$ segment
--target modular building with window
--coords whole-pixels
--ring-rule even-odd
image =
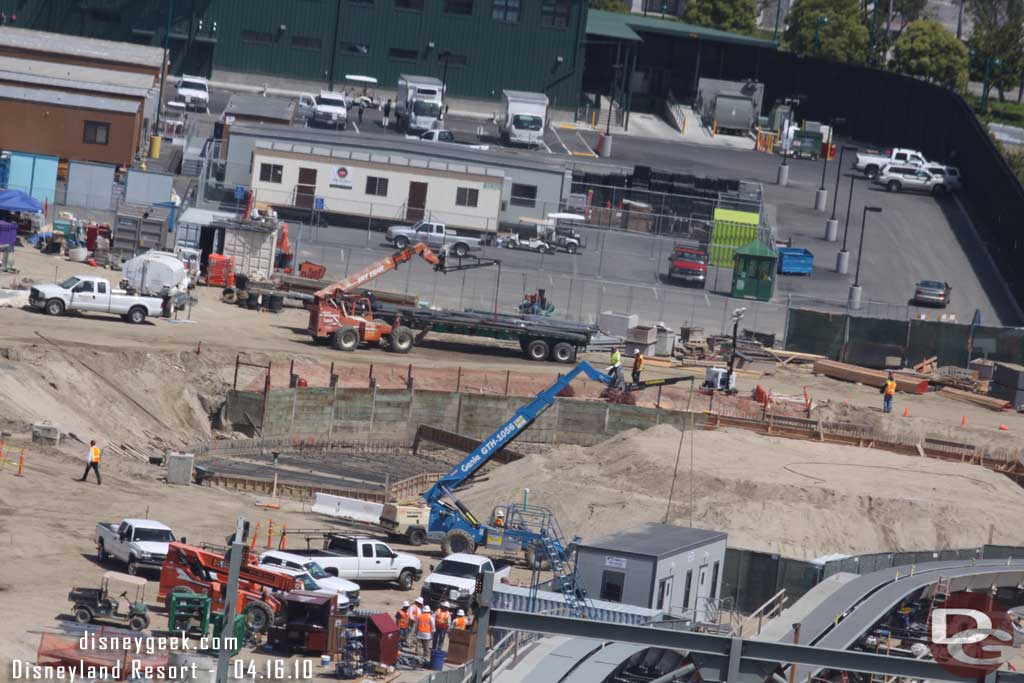
[[[577,545],[576,574],[592,598],[662,610],[667,614],[701,621],[714,612],[712,608],[721,594],[727,535],[723,532],[660,524],[647,524],[633,530],[625,531]]]
[[[339,135],[331,131],[272,125],[233,125],[230,130],[223,168],[224,188],[251,187],[257,200],[277,206],[354,216],[369,216],[406,223],[424,218],[481,233],[495,233],[502,223],[517,223],[522,217],[543,218],[549,213],[559,211],[571,188],[571,174],[560,161],[495,153],[454,144],[428,143],[385,136]]]

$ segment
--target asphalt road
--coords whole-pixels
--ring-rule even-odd
[[[782,333],[788,303],[830,302],[838,312],[846,301],[859,259],[865,314],[901,318],[948,313],[967,323],[978,310],[984,324],[1020,324],[1022,319],[989,264],[958,198],[938,199],[923,195],[888,193],[856,177],[847,239],[851,258],[850,275],[835,273],[835,262],[845,230],[852,155],[845,156],[836,213],[839,222],[840,242],[824,241],[825,220],[831,214],[838,162],[827,164],[825,184],[829,194],[826,213],[813,210],[814,195],[822,180],[822,163],[791,159],[789,186],[775,185],[779,157],[752,151],[617,135],[612,160],[582,158],[596,143],[597,133],[548,128],[544,146],[535,150],[501,147],[491,122],[451,115],[446,122],[461,142],[483,143],[510,155],[563,155],[568,163],[617,168],[643,164],[658,169],[762,182],[767,212],[780,238],[813,252],[816,271],[810,276],[777,276],[773,303],[743,302],[725,297],[731,286],[731,270],[712,269],[707,291],[694,290],[664,281],[664,274],[673,239],[634,234],[585,229],[586,247],[581,253],[546,255],[490,248],[480,255],[502,259],[500,283],[497,268],[445,275],[434,273],[424,262],[385,276],[376,283],[380,288],[415,293],[435,306],[514,309],[525,293],[544,287],[562,316],[593,322],[601,310],[637,312],[641,320],[701,326],[708,332],[725,331],[731,310],[742,305],[748,309],[743,327]],[[326,264],[331,278],[348,274],[389,253],[379,234],[353,229],[301,227],[292,231],[298,259]],[[947,311],[914,308],[909,302],[916,280],[943,279],[953,286],[952,303]],[[399,135],[380,126],[380,111],[366,109],[361,125],[354,115],[348,134],[379,136]],[[882,213],[869,214],[862,258],[858,256],[864,205],[880,206]],[[211,92],[211,120],[227,105],[227,93]]]

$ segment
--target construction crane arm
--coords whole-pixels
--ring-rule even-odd
[[[441,261],[437,254],[424,243],[419,243],[400,250],[370,265],[348,277],[325,287],[314,294],[314,298],[322,300],[338,293],[347,293],[364,285],[371,280],[396,268],[403,263],[409,261],[417,254],[429,263],[436,267],[440,265]]]
[[[560,392],[582,373],[591,379],[609,385],[613,379],[606,373],[598,370],[583,360],[566,374],[559,377],[557,381],[515,412],[511,418],[505,422],[486,438],[457,465],[436,482],[423,496],[428,505],[433,505],[471,476],[526,429],[552,405]]]

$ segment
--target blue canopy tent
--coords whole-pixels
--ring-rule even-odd
[[[19,190],[5,190],[0,192],[0,210],[16,212],[43,212],[43,205],[29,194]]]

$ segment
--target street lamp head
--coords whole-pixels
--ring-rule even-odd
[[[827,16],[823,16],[818,19],[818,24],[821,25],[826,25],[829,23],[829,19]]]
[[[1001,59],[997,58],[993,58],[991,63],[995,66],[1000,66],[1002,62],[1001,63]]]
[[[738,320],[742,318],[746,310],[744,306],[733,311],[732,318]]]

